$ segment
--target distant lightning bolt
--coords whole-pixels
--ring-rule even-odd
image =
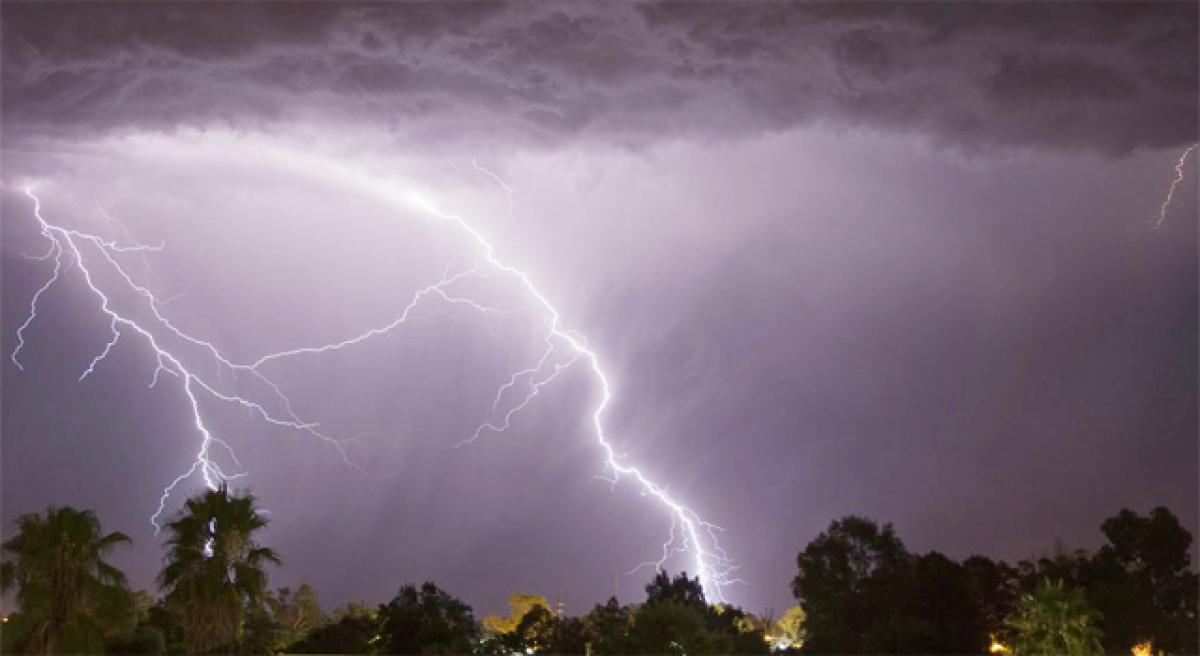
[[[430,216],[449,224],[467,237],[478,252],[476,265],[452,274],[449,265],[439,280],[417,290],[391,322],[327,344],[286,349],[240,363],[224,355],[214,344],[181,330],[162,311],[163,302],[146,286],[135,282],[116,256],[120,253],[158,251],[162,246],[124,245],[49,222],[43,215],[41,200],[28,188],[42,236],[49,242],[46,253],[33,259],[55,263],[50,277],[33,295],[28,316],[17,330],[17,345],[10,357],[19,369],[27,329],[37,319],[40,298],[64,275],[64,266],[73,263],[110,322],[111,338],[79,377],[82,381],[104,361],[124,332],[138,337],[149,347],[156,363],[150,385],[154,386],[163,372],[178,379],[190,408],[192,423],[201,440],[191,466],[164,486],[151,522],[157,528],[172,494],[184,482],[199,475],[206,487],[214,490],[222,483],[245,475],[245,471],[228,475],[214,458],[213,445],[219,446],[241,467],[231,446],[213,433],[203,416],[200,397],[242,406],[270,424],[308,434],[332,445],[347,464],[357,467],[343,450],[343,441],[319,431],[319,424],[300,418],[282,389],[262,372],[267,365],[282,359],[339,351],[392,332],[419,316],[413,314],[420,305],[434,301],[447,306],[458,306],[489,316],[510,311],[485,304],[455,291],[458,282],[500,273],[515,279],[543,314],[545,347],[536,362],[514,372],[495,394],[489,416],[462,444],[468,444],[484,434],[506,432],[515,416],[530,405],[544,388],[581,360],[599,387],[599,396],[591,410],[591,434],[603,453],[607,479],[614,487],[623,476],[637,481],[642,495],[658,501],[672,520],[659,560],[641,565],[663,569],[671,556],[690,552],[695,573],[711,602],[725,601],[721,589],[740,580],[732,577],[737,567],[720,546],[716,533],[723,529],[707,521],[615,451],[605,430],[604,418],[613,398],[612,387],[599,357],[580,334],[564,326],[558,309],[546,298],[525,272],[500,260],[493,244],[461,216],[443,212],[416,193],[400,195]],[[149,309],[152,318],[144,321],[116,308],[93,277],[93,266],[106,266]],[[164,343],[154,332],[163,331],[175,341],[197,347],[216,363],[218,380],[213,382],[185,363],[185,356]],[[266,388],[269,403],[229,389],[220,372],[245,373]],[[374,184],[364,177],[340,168],[337,174],[369,187]],[[99,253],[101,262],[88,260],[81,245]],[[512,189],[492,175],[507,192]],[[492,174],[473,162],[484,174]]]
[[[495,182],[508,194],[511,200],[511,195],[519,190],[505,182],[500,176],[483,166],[476,160],[472,158],[472,165],[477,171],[490,178]]]
[[[1174,169],[1176,174],[1169,186],[1167,192],[1157,215],[1151,219],[1155,229],[1160,228],[1165,220],[1168,210],[1170,206],[1177,187],[1184,177],[1183,169],[1187,159],[1200,143],[1192,145],[1185,149],[1174,166]]]

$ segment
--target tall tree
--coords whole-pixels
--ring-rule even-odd
[[[190,498],[181,511],[166,527],[169,532],[167,563],[159,575],[159,584],[166,592],[166,602],[177,609],[181,617],[188,648],[194,653],[234,644],[241,635],[245,618],[245,605],[261,603],[269,581],[265,566],[281,562],[274,551],[257,543],[254,537],[267,526],[268,521],[255,506],[255,498],[248,493],[231,494],[224,485],[217,489]]]
[[[514,628],[506,636],[508,644],[517,651],[536,651],[546,653],[563,653],[556,650],[559,620],[546,605],[534,605],[524,615]]]
[[[862,652],[867,633],[890,605],[881,601],[897,592],[897,581],[909,564],[910,556],[889,523],[881,526],[868,519],[856,516],[847,516],[835,521],[799,554],[797,560],[799,572],[792,583],[792,591],[806,615],[806,650],[815,653],[857,653]]]
[[[131,539],[119,532],[105,534],[93,511],[51,507],[43,514],[25,514],[16,519],[17,534],[1,546],[7,557],[0,567],[0,590],[7,592],[15,587],[19,612],[10,619],[5,628],[6,650],[40,654],[59,653],[94,653],[102,651],[105,638],[132,628],[134,615],[132,598],[123,573],[104,560],[115,546],[128,544]]]
[[[1197,648],[1197,589],[1200,583],[1190,567],[1191,535],[1168,509],[1158,506],[1145,517],[1125,508],[1103,523],[1101,529],[1108,540],[1092,560],[1087,583],[1089,599],[1103,615],[1104,646],[1109,652],[1127,651],[1135,644],[1150,639],[1156,648],[1172,653],[1190,652]]]
[[[472,640],[478,635],[478,629],[470,606],[442,590],[431,582],[425,582],[419,589],[412,585],[403,586],[396,597],[379,609],[382,622],[381,647],[385,653],[402,654],[425,654],[466,653],[470,651]]]
[[[620,604],[616,597],[610,597],[604,605],[598,604],[583,618],[592,641],[593,652],[601,655],[630,653],[631,649],[628,634],[631,622],[631,612],[629,608]]]
[[[976,600],[972,597],[970,583],[963,566],[936,552],[912,557],[910,566],[891,580],[894,585],[886,595],[876,597],[873,603],[878,614],[868,630],[862,647],[868,653],[905,653],[950,654],[982,653],[987,646],[986,631],[982,623]]]
[[[1096,625],[1100,615],[1088,602],[1082,590],[1068,587],[1060,580],[1043,579],[1034,590],[1021,597],[1014,613],[1007,622],[1013,630],[1010,645],[1015,656],[1054,654],[1069,656],[1080,656],[1105,653],[1100,641],[1102,634]]]
[[[1011,613],[1017,599],[1017,570],[1002,561],[994,561],[983,556],[974,555],[964,560],[962,564],[970,591],[970,596],[974,601],[978,614],[978,621],[988,635],[1001,635],[1005,627],[1004,621]]]

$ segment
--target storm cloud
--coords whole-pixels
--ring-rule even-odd
[[[1121,153],[1140,147],[1166,147],[1197,141],[1197,6],[1193,3],[648,3],[383,4],[6,4],[4,11],[3,110],[12,131],[156,129],[214,125],[250,128],[278,122],[328,120],[347,114],[402,143],[477,142],[482,139],[550,143],[590,138],[641,145],[666,136],[724,138],[809,125],[919,134],[968,149],[1031,145]]]

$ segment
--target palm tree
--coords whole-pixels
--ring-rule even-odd
[[[166,526],[170,533],[167,563],[158,577],[159,584],[166,592],[166,601],[181,612],[186,639],[192,652],[199,652],[230,645],[240,637],[244,624],[246,604],[259,604],[265,593],[268,579],[265,568],[268,563],[280,564],[274,550],[259,545],[252,538],[269,523],[255,507],[255,498],[248,493],[230,494],[225,486],[188,499],[183,510]]]
[[[1017,656],[1028,654],[1059,654],[1075,656],[1104,654],[1100,639],[1103,633],[1095,626],[1101,615],[1089,605],[1082,590],[1067,588],[1061,580],[1043,579],[1034,590],[1021,598],[1013,615],[1006,622],[1015,632],[1012,639],[1012,652]]]
[[[115,546],[131,542],[127,536],[118,532],[104,534],[93,511],[51,506],[44,514],[25,514],[16,519],[17,534],[1,546],[10,559],[0,564],[0,591],[6,592],[16,587],[19,610],[6,625],[6,648],[23,653],[43,654],[64,653],[95,653],[103,650],[104,640],[132,624],[132,598],[127,588],[124,574],[103,559]]]

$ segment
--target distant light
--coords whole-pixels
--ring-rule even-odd
[[[1153,656],[1153,649],[1152,640],[1147,639],[1132,646],[1131,650],[1132,656]]]
[[[1011,649],[993,637],[992,636],[989,648],[989,653],[996,654],[1004,654],[1011,653]]]

